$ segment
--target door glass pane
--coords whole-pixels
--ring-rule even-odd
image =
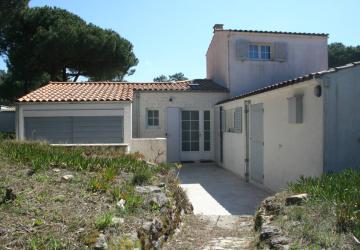
[[[199,151],[200,142],[199,133],[199,112],[197,111],[182,111],[182,151]]]
[[[191,130],[193,130],[198,131],[199,129],[199,121],[197,120],[195,121],[191,121]]]
[[[211,131],[210,126],[211,128],[210,115],[210,111],[204,111],[204,151],[210,151],[211,149]]]

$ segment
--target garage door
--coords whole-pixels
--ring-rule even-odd
[[[95,143],[123,143],[123,116],[98,116],[94,117],[88,116],[83,117],[25,117],[24,121],[25,123],[25,138],[29,140],[44,140],[53,143],[72,143],[76,144]]]

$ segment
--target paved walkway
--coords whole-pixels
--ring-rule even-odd
[[[256,209],[265,197],[272,195],[251,184],[247,183],[241,178],[228,171],[213,164],[185,164],[180,171],[180,179],[182,183],[181,185],[186,192],[194,208],[194,214],[213,215],[254,215]]]
[[[253,216],[261,201],[270,194],[245,181],[228,171],[213,164],[186,164],[180,171],[181,186],[184,188],[194,208],[194,215],[190,215],[186,216],[178,232],[164,244],[163,249],[168,250],[188,249],[189,250],[197,249],[202,250],[232,250],[245,249],[249,250],[256,249],[256,245],[253,228],[254,224]]]

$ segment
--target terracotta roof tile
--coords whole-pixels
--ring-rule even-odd
[[[271,34],[276,34],[295,35],[299,35],[312,36],[316,36],[327,37],[330,35],[326,33],[316,33],[298,32],[292,32],[274,31],[270,31],[254,30],[236,29],[217,29],[216,32],[220,32],[224,31],[233,32],[252,33],[256,33]]]
[[[210,80],[204,79],[195,79],[197,80],[192,80],[173,82],[137,83],[119,82],[82,82],[78,83],[70,82],[52,82],[18,99],[18,102],[78,102],[101,101],[132,101],[134,91],[215,91],[222,92],[227,91],[227,89]]]

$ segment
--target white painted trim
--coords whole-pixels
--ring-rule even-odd
[[[79,147],[88,146],[93,146],[91,147],[96,146],[124,146],[128,147],[130,145],[127,143],[114,143],[110,144],[103,143],[99,144],[49,144],[52,146],[70,147],[79,146]]]
[[[80,109],[66,110],[63,109],[59,110],[24,110],[23,115],[25,117],[54,117],[75,116],[123,116],[125,112],[121,109],[117,110],[95,110],[97,109],[91,110]]]
[[[146,114],[145,125],[146,129],[160,129],[160,110],[157,108],[146,108],[145,111],[146,109],[145,116]],[[151,111],[157,111],[158,113],[158,125],[149,125],[148,122],[148,112]]]

